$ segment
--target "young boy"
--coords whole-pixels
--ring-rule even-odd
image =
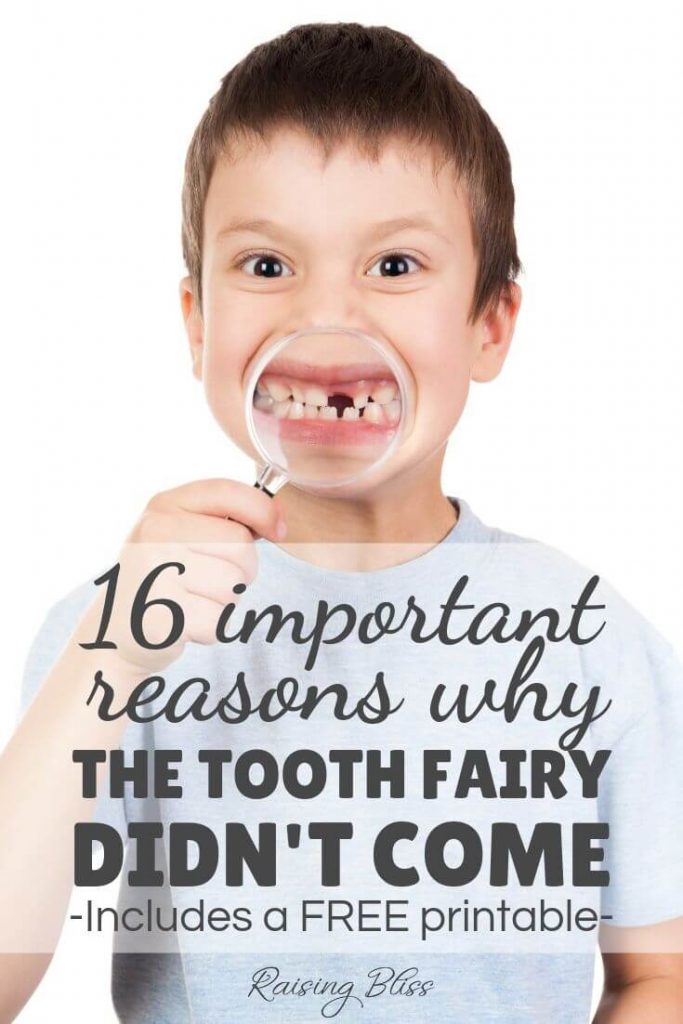
[[[578,883],[615,928],[601,933],[606,984],[596,1021],[605,1024],[683,1020],[683,973],[678,916],[683,914],[681,855],[681,671],[670,646],[609,587],[580,595],[587,573],[559,553],[484,525],[463,499],[444,496],[440,481],[445,446],[463,411],[470,382],[494,379],[507,356],[521,299],[510,164],[505,144],[477,100],[441,62],[394,29],[347,24],[302,25],[255,49],[225,77],[190,142],[183,193],[183,248],[188,270],[179,290],[195,370],[220,427],[253,456],[243,419],[245,371],[271,341],[302,328],[335,325],[361,330],[393,346],[411,370],[417,394],[413,430],[375,482],[350,494],[285,487],[274,499],[249,484],[215,479],[192,483],[153,497],[122,549],[114,608],[105,609],[105,585],[83,587],[53,608],[31,652],[24,687],[26,712],[3,757],[0,802],[11,844],[3,843],[4,951],[0,989],[0,1019],[12,1021],[38,984],[59,936],[71,888],[74,824],[91,820],[117,825],[182,818],[170,797],[100,791],[97,805],[75,785],[72,750],[179,750],[231,749],[234,757],[253,748],[280,756],[302,747],[333,754],[336,747],[435,748],[432,766],[444,772],[458,748],[549,747],[548,720],[563,713],[576,727],[583,713],[592,756],[610,750],[610,772],[591,789],[587,761],[573,758],[584,785],[562,803],[559,775],[543,816],[610,821],[612,845],[604,853],[611,886],[600,895],[586,873]],[[319,940],[247,934],[221,956],[191,948],[185,935],[135,951],[117,933],[112,992],[119,1019],[126,1022],[301,1021],[326,1017],[493,1022],[587,1022],[593,977],[593,950],[525,944],[519,934],[487,947],[436,934],[436,908],[415,946],[379,944],[334,929]],[[405,631],[387,639],[380,658],[372,646],[321,646],[315,682],[344,679],[358,705],[377,714],[385,693],[360,686],[382,668],[391,679],[392,729],[367,735],[373,726],[319,711],[296,718],[294,700],[279,690],[283,710],[269,722],[256,714],[259,697],[274,680],[305,676],[305,651],[269,640],[236,647],[216,643],[216,622],[237,593],[256,610],[277,603],[313,614],[321,597],[361,612],[384,603],[436,613],[457,580],[464,581],[450,610],[537,608],[539,601],[598,616],[590,630],[574,620],[573,649],[559,646],[550,676],[558,692],[568,679],[614,684],[609,701],[562,703],[552,684],[533,714],[519,718],[491,701],[467,730],[449,732],[417,708],[414,687],[481,670],[473,633],[470,648],[415,646]],[[226,681],[225,694],[239,668],[257,687],[232,693],[227,717],[240,701],[254,701],[239,729],[209,719],[208,686],[204,717],[168,716],[168,688],[149,697],[155,716],[94,716],[89,699],[97,670],[113,686],[112,704],[119,708],[147,676]],[[198,823],[244,821],[252,832],[277,815],[277,826],[308,819],[289,792],[265,810],[242,792],[231,793],[229,811],[208,796],[197,771],[183,789],[188,818]],[[167,646],[169,603],[146,610],[144,648],[129,627],[129,611],[147,571],[164,560],[183,565],[166,592],[183,611],[183,626]],[[490,801],[471,795],[457,810],[435,771],[429,825],[468,816],[486,824]],[[416,861],[407,831],[395,849],[375,856],[375,866],[394,897],[413,881],[400,873]],[[317,820],[355,821],[359,838],[383,812],[374,804],[357,793],[353,814],[340,791]],[[346,876],[345,899],[377,892],[365,860]],[[422,871],[452,887],[454,866],[428,843]],[[493,680],[513,668],[500,624],[497,648],[485,665]],[[148,877],[121,891],[120,908],[160,894]],[[415,800],[386,815],[387,822],[426,815],[408,783],[404,798]],[[222,891],[223,903],[241,906],[262,896],[252,888]],[[520,805],[502,806],[493,817],[524,818]],[[180,885],[171,895],[177,907],[193,894]],[[310,896],[304,876],[286,896]],[[637,931],[627,953],[614,936]],[[118,641],[112,650],[93,643],[105,635]],[[283,904],[283,882],[267,898]],[[653,926],[666,921],[668,944]],[[412,708],[408,728],[398,705]],[[588,795],[592,814],[577,813]],[[314,851],[304,863],[319,872]]]

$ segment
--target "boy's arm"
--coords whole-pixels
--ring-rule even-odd
[[[603,994],[592,1024],[680,1024],[683,1019],[683,953],[670,953],[602,952],[605,980]]]

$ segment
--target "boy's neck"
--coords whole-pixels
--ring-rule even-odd
[[[441,541],[457,522],[456,510],[442,491],[440,481],[441,459],[413,473],[362,499],[343,499],[305,492],[287,485],[277,495],[288,527],[287,537],[279,546],[294,556],[322,567],[347,571],[369,571],[399,564],[417,557]]]

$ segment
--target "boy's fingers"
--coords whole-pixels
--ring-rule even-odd
[[[186,562],[186,571],[182,578],[183,589],[189,594],[204,597],[222,606],[239,602],[239,595],[235,594],[233,588],[238,584],[247,582],[242,567],[233,563],[199,554],[195,554]]]
[[[143,543],[164,545],[215,542],[221,544],[236,544],[251,545],[255,541],[250,529],[242,523],[215,516],[189,512],[176,508],[171,513],[162,511],[157,508],[146,511],[137,525],[135,533],[135,543]]]
[[[234,542],[194,542],[186,544],[186,550],[191,554],[202,555],[238,565],[243,571],[246,583],[251,583],[256,576],[258,568],[258,554],[252,537],[248,543],[242,541]]]
[[[185,610],[185,622],[184,639],[188,641],[205,644],[213,644],[218,642],[216,638],[216,628],[223,610],[222,605],[203,596],[188,595]]]
[[[190,512],[230,519],[242,523],[255,533],[273,540],[282,539],[277,528],[281,516],[277,502],[263,491],[245,483],[217,478],[189,483],[155,496],[149,504],[149,509],[169,510],[175,506]]]
[[[150,524],[150,530],[157,539],[146,544],[147,557],[158,561],[171,560],[170,555],[185,564],[189,554],[198,553],[241,565],[248,583],[255,578],[258,566],[258,556],[253,534],[242,524],[210,516],[182,512],[175,516],[151,513],[160,521]]]

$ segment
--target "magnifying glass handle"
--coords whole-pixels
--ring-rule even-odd
[[[253,486],[262,490],[271,497],[287,482],[287,475],[271,465],[266,465],[259,473],[258,477]]]

